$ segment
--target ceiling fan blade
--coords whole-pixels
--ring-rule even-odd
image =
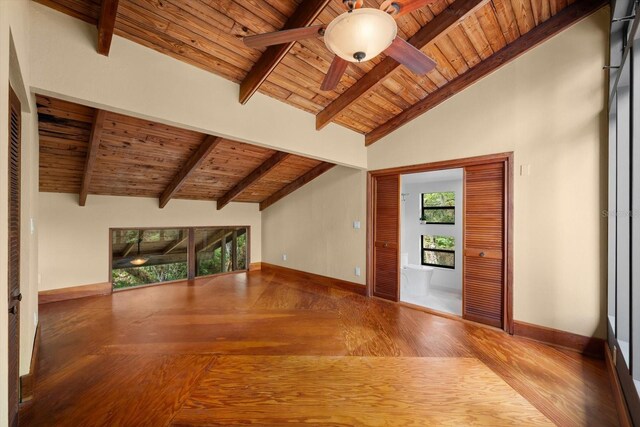
[[[325,26],[323,25],[316,25],[314,26],[304,27],[273,32],[244,37],[243,41],[246,46],[253,48],[257,48],[274,45],[287,43],[310,38],[321,37],[323,34]]]
[[[396,18],[404,15],[421,8],[429,4],[434,2],[436,0],[386,0],[381,4],[380,9],[390,14]]]
[[[329,91],[334,90],[337,86],[348,65],[348,61],[341,58],[336,55],[333,60],[327,73],[323,81],[321,86],[321,90],[325,91]]]
[[[435,68],[437,64],[430,58],[421,51],[403,39],[396,37],[392,43],[384,52],[387,55],[404,65],[414,73],[418,75],[423,75],[429,72]]]

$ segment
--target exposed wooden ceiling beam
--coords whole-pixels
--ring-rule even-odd
[[[93,174],[99,148],[102,131],[103,130],[106,113],[104,110],[96,110],[92,126],[90,137],[88,144],[81,187],[79,194],[79,206],[85,206],[90,186],[91,179]]]
[[[245,190],[289,157],[290,154],[282,152],[277,152],[260,165],[225,194],[217,200],[217,209],[220,210],[235,198],[237,197]]]
[[[267,48],[249,72],[240,85],[240,92],[239,99],[241,104],[245,104],[258,89],[293,46],[295,42],[271,46]],[[282,30],[308,26],[312,24],[318,16],[331,0],[304,0],[288,20]]]
[[[98,22],[98,38],[97,49],[98,53],[103,55],[108,56],[114,31],[119,0],[102,0],[101,10]]]
[[[287,185],[275,193],[270,196],[260,203],[260,209],[261,211],[267,208],[286,196],[303,186],[335,166],[335,165],[331,163],[323,162],[308,172]]]
[[[196,248],[196,253],[201,253],[199,252],[205,251],[213,247],[214,251],[217,247],[216,245],[220,243],[223,237],[229,234],[226,230],[219,230],[210,241],[204,241],[199,244]]]
[[[131,242],[127,244],[127,245],[123,250],[120,256],[121,257],[127,257],[131,251],[135,246],[137,242]]]
[[[247,230],[246,228],[235,230],[223,230],[217,233],[216,237],[212,240],[207,243],[203,242],[196,248],[196,253],[198,253],[209,250],[214,251],[221,246],[222,241],[223,237],[233,237],[233,233],[235,232],[237,238],[245,234]]]
[[[387,57],[316,115],[316,129],[320,130],[332,121],[344,110],[357,101],[368,92],[378,86],[394,71],[401,65],[392,58]],[[431,42],[437,37],[456,25],[467,16],[488,2],[490,0],[457,0],[435,17],[411,37],[407,41],[416,48],[421,49]]]
[[[423,99],[398,115],[366,134],[365,142],[367,146],[372,144],[412,120],[423,114],[497,69],[570,26],[595,12],[609,3],[605,0],[577,0],[576,2],[568,6],[546,21],[540,24],[513,42],[439,89],[433,92]],[[547,65],[552,67],[553,63]]]
[[[182,232],[180,232],[180,237],[172,241],[167,245],[163,251],[162,255],[168,255],[180,245],[188,240],[188,234],[184,235],[184,237]]]
[[[172,180],[162,194],[159,200],[159,207],[164,208],[168,202],[180,189],[186,181],[190,174],[198,168],[206,158],[222,140],[221,138],[207,135],[205,139]]]

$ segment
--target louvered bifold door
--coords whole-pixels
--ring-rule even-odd
[[[502,162],[490,164],[465,167],[464,228],[463,318],[497,327],[503,327],[504,311],[504,275],[505,252],[504,248],[505,218],[504,188],[505,184],[505,164]]]
[[[399,299],[399,231],[400,224],[399,220],[400,176],[395,175],[375,177],[373,182],[374,212],[374,242],[373,255],[374,261],[373,276],[373,295],[379,297],[395,301]]]
[[[9,425],[15,427],[18,423],[19,377],[19,313],[21,296],[20,291],[20,158],[21,146],[20,142],[21,128],[21,110],[19,101],[14,92],[10,88],[9,112],[8,181],[9,226],[8,233],[9,240],[8,251],[8,306],[9,310],[8,319],[8,384]]]

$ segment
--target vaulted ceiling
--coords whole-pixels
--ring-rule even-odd
[[[152,197],[158,198],[160,207],[164,207],[172,198],[198,200],[217,200],[219,210],[231,201],[260,203],[260,208],[264,209],[331,168],[333,164],[252,145],[216,137],[102,110],[37,94],[40,151],[39,156],[40,192],[77,193],[83,206],[89,194]]]
[[[431,4],[398,19],[399,35],[437,61],[437,68],[423,76],[417,76],[390,58],[381,55],[369,61],[350,65],[335,91],[322,92],[320,86],[333,57],[320,38],[262,49],[248,49],[241,40],[244,36],[298,26],[327,24],[344,10],[340,0],[35,0],[100,27],[98,50],[105,54],[109,52],[110,32],[221,76],[240,84],[239,101],[248,103],[255,90],[316,115],[317,129],[334,122],[365,135],[367,144],[373,143],[546,39],[605,5],[607,0],[434,0]],[[366,7],[378,7],[382,0],[365,0]]]

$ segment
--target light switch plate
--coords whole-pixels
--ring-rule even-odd
[[[360,221],[354,221],[353,224],[353,228],[355,229],[359,229],[361,228],[361,224]]]

